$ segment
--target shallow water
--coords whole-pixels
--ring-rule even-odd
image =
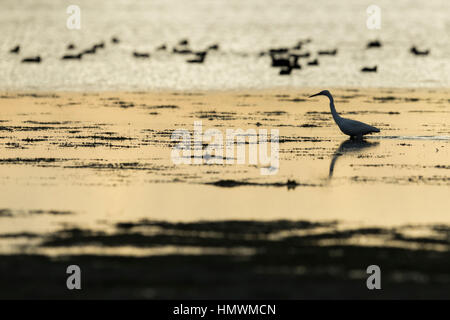
[[[0,249],[3,253],[18,252],[56,254],[73,252],[138,255],[171,251],[168,243],[152,245],[153,251],[126,242],[106,250],[95,241],[71,244],[66,248],[41,245],[54,234],[70,228],[117,235],[116,224],[143,221],[183,222],[244,220],[271,221],[282,220],[339,223],[331,227],[333,231],[357,228],[376,227],[388,230],[414,226],[432,240],[436,237],[433,227],[450,225],[448,192],[450,184],[449,165],[450,126],[445,91],[405,90],[333,90],[338,110],[343,115],[376,125],[382,131],[362,142],[350,141],[338,131],[329,113],[326,99],[306,99],[315,90],[290,91],[207,92],[113,93],[89,94],[66,93],[50,94],[4,94],[0,102],[2,110],[0,144],[2,155],[0,162]],[[195,120],[202,120],[204,131],[213,127],[224,132],[228,128],[247,128],[280,129],[280,166],[277,174],[266,176],[260,174],[260,165],[239,164],[221,165],[175,165],[171,159],[173,130],[182,128],[192,131]],[[410,246],[412,241],[382,240],[383,245]],[[378,235],[364,235],[364,243],[379,243]],[[379,99],[388,95],[395,96],[395,101],[380,103]],[[175,252],[186,245],[172,244]]]
[[[0,298],[209,298],[398,298],[448,298],[450,279],[449,155],[450,131],[450,86],[448,1],[379,1],[382,22],[380,31],[366,29],[367,3],[351,0],[341,3],[319,0],[312,3],[284,0],[270,3],[258,0],[78,1],[81,11],[81,30],[66,29],[66,2],[46,0],[27,0],[16,2],[2,1],[0,63]],[[227,129],[255,129],[241,145],[248,150],[256,145],[249,140],[260,130],[279,130],[279,164],[242,164],[175,164],[171,157],[173,130],[185,129],[192,134],[195,121],[201,121],[203,132],[214,128],[224,135]],[[307,98],[326,87],[332,91],[340,115],[372,124],[382,130],[363,141],[348,140],[333,123],[326,97]],[[279,68],[273,68],[266,50],[288,46],[291,53],[310,53],[311,57],[298,59],[303,69],[294,69],[290,75],[279,75]],[[188,39],[191,50],[198,51],[216,43],[219,49],[209,51],[203,63],[187,63],[195,56],[172,53],[180,39]],[[84,289],[74,295],[66,289],[66,268],[71,263],[82,267]],[[383,274],[381,295],[366,289],[366,267],[379,264]],[[62,55],[79,52],[102,42],[105,47],[76,61],[61,60]],[[205,141],[183,160],[199,160],[198,151],[212,156]],[[43,58],[40,64],[20,63],[23,58],[38,55]],[[412,45],[431,54],[417,57],[409,51]],[[366,42],[379,39],[383,47],[367,49]],[[360,73],[361,67],[379,66],[376,73]],[[296,51],[291,47],[309,37],[312,41]],[[317,55],[319,50],[336,50],[336,56]],[[150,54],[150,58],[134,58],[133,51]],[[20,54],[8,53],[18,43]],[[319,66],[306,65],[318,56]],[[273,175],[261,175],[262,169],[268,169]],[[166,43],[167,50],[156,49]],[[66,49],[70,42],[77,48]],[[120,42],[110,42],[114,35]]]
[[[450,46],[448,42],[449,24],[448,20],[449,4],[447,0],[417,1],[376,1],[381,10],[381,30],[368,30],[366,24],[368,3],[353,0],[340,4],[323,0],[308,3],[300,1],[282,0],[268,3],[255,0],[207,1],[203,0],[141,1],[76,1],[81,9],[81,30],[66,29],[67,3],[49,0],[27,0],[18,2],[3,1],[0,24],[4,36],[0,46],[0,90],[76,90],[80,91],[170,89],[230,89],[292,87],[349,87],[433,87],[444,88],[450,86],[450,65],[448,61]],[[299,59],[304,69],[295,71],[289,76],[280,76],[277,69],[270,67],[270,57],[258,55],[269,48],[294,46],[298,41],[307,38],[313,39],[301,52],[311,52],[310,59]],[[209,53],[204,64],[190,64],[185,62],[192,56],[174,55],[170,51],[180,40],[189,39],[192,50],[202,50],[213,44],[219,44],[219,50]],[[81,61],[61,61],[61,57],[69,52],[65,49],[70,42],[76,45],[75,53],[105,40],[105,48],[92,55],[84,56]],[[338,48],[337,56],[319,56],[319,67],[306,67],[306,62],[315,59],[319,50],[330,50]],[[41,55],[43,62],[37,65],[19,63],[23,57]],[[421,57],[409,53],[411,46],[417,46],[420,50],[431,49],[430,56]],[[378,38],[383,44],[382,48],[365,50],[367,42]],[[134,50],[151,54],[150,59],[136,59],[131,55]],[[378,73],[361,73],[360,68],[378,65]],[[21,54],[15,55],[7,52],[17,44],[21,44]],[[155,50],[162,44],[167,44],[169,52]],[[109,41],[114,35],[122,41],[114,45]]]

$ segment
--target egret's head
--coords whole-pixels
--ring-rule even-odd
[[[310,96],[310,98],[313,97],[321,95],[328,96],[330,96],[331,95],[329,91],[328,90],[324,90],[316,94]]]

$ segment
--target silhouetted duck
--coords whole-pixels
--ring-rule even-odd
[[[428,55],[430,51],[430,50],[423,51],[419,51],[415,46],[411,48],[410,51],[412,53],[415,55]]]
[[[270,56],[277,54],[285,54],[289,52],[289,49],[287,48],[273,48],[266,51],[263,51],[259,53],[259,56],[272,55]]]
[[[146,53],[139,53],[135,51],[134,50],[133,55],[134,57],[139,58],[149,58],[150,56],[150,54]]]
[[[311,39],[308,38],[308,39],[298,41],[296,45],[292,48],[295,50],[301,50],[303,46],[303,45],[307,44],[311,42]]]
[[[286,53],[290,50],[287,48],[274,48],[269,50],[269,54],[279,54]]]
[[[105,45],[104,42],[100,42],[100,43],[94,45],[93,48],[96,49],[101,49],[99,48],[103,49]]]
[[[18,44],[17,46],[13,48],[8,52],[13,53],[15,53],[16,54],[20,52],[20,47]]]
[[[87,49],[82,52],[82,54],[94,54],[96,53],[96,49],[97,49],[95,46],[90,49]]]
[[[274,54],[269,55],[271,56],[272,63],[271,64],[272,67],[288,67],[290,66],[290,62],[289,58],[285,57],[280,57]]]
[[[74,44],[70,44],[67,46],[67,50],[71,50],[75,49],[75,45]]]
[[[365,67],[361,69],[361,72],[377,72],[377,66],[373,66],[375,67]]]
[[[288,189],[288,190],[295,189],[298,185],[299,184],[295,181],[297,180],[292,180],[288,179],[286,185]]]
[[[155,50],[159,51],[162,51],[167,49],[167,46],[164,44],[160,46]]]
[[[60,59],[65,60],[69,60],[73,59],[72,60],[76,59],[80,60],[82,57],[82,53],[80,53],[76,55],[65,55]]]
[[[116,37],[112,37],[111,42],[115,44],[117,44],[121,41]]]
[[[306,58],[310,57],[310,53],[309,52],[305,52],[307,53],[298,54],[296,55],[300,58]]]
[[[190,43],[189,42],[187,39],[183,39],[179,41],[178,45],[185,46],[186,46]]]
[[[196,52],[196,58],[188,60],[186,61],[189,63],[203,63],[206,57],[207,53],[206,51],[201,51],[203,52]]]
[[[366,47],[369,48],[378,48],[382,46],[380,41],[378,40],[373,40],[375,41],[370,41],[367,45]]]
[[[311,61],[307,62],[307,65],[312,66],[318,66],[319,64],[319,62],[317,58]]]
[[[22,63],[40,63],[41,61],[41,57],[39,56],[34,57],[24,58],[22,61]]]
[[[219,50],[219,45],[217,44],[212,44],[214,45],[211,45],[206,49],[212,51],[214,50],[215,51]]]
[[[174,52],[172,53],[179,54],[189,54],[193,53],[191,49],[185,48],[180,48],[174,47],[172,51]]]
[[[284,67],[280,69],[279,74],[280,75],[290,75],[292,71],[292,68],[289,66],[285,67]]]
[[[301,65],[298,63],[299,55],[293,54],[291,54],[290,57],[290,68],[295,69],[301,69]]]
[[[337,49],[333,49],[335,50],[323,50],[318,52],[319,55],[333,55],[333,56],[337,54]]]

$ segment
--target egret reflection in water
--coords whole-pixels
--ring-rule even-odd
[[[330,165],[328,178],[331,179],[333,175],[335,165],[339,157],[346,154],[353,153],[357,153],[364,150],[372,148],[378,145],[380,142],[369,142],[365,140],[353,140],[349,139],[342,142],[336,150],[333,155]]]

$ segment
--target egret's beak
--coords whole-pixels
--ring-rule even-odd
[[[322,94],[320,93],[319,93],[309,96],[309,98],[314,97]]]

